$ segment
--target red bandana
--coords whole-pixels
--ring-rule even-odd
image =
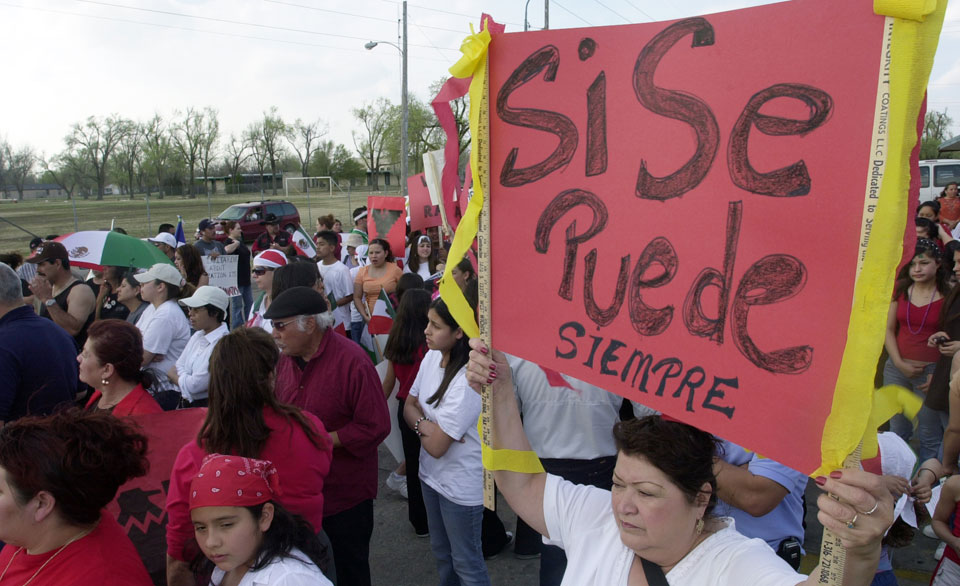
[[[277,472],[270,461],[259,460],[235,456],[212,454],[205,457],[197,476],[191,482],[189,502],[189,509],[212,506],[232,506],[245,507],[264,503],[281,494]]]

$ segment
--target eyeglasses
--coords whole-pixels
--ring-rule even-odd
[[[297,316],[284,322],[282,322],[275,320],[271,320],[271,324],[273,329],[279,332],[284,331],[287,326],[299,320],[301,316]]]
[[[259,267],[252,270],[252,273],[258,276],[263,276],[266,272],[274,270],[271,268],[265,268]]]

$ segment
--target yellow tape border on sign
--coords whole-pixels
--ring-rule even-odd
[[[873,382],[891,296],[895,271],[901,257],[910,179],[910,155],[918,139],[916,131],[917,121],[937,46],[947,0],[874,0],[874,11],[878,14],[895,17],[892,32],[887,156],[869,243],[861,272],[856,282],[846,343],[830,412],[824,427],[821,444],[821,466],[811,476],[823,475],[841,468],[846,457],[854,451],[865,434],[875,434],[876,430],[867,429],[870,412],[869,405],[874,391]]]
[[[466,210],[458,225],[439,287],[440,294],[452,316],[467,336],[474,339],[481,334],[473,312],[462,291],[452,277],[451,270],[466,254],[477,235],[479,227],[479,219],[484,203],[483,181],[479,172],[480,142],[489,145],[489,136],[479,136],[481,106],[488,98],[485,91],[486,83],[488,47],[492,37],[486,27],[479,33],[475,33],[471,23],[471,33],[461,44],[462,58],[448,70],[455,77],[461,78],[472,77],[469,89],[470,104],[469,121],[471,132],[471,145],[470,162],[474,192]],[[482,462],[486,470],[506,470],[524,473],[540,473],[545,472],[536,452],[501,449],[497,451],[481,441]],[[484,437],[481,418],[477,424],[479,436]]]

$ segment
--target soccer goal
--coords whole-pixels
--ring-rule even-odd
[[[298,195],[305,195],[307,202],[308,226],[312,226],[312,219],[310,197],[310,189],[316,185],[319,189],[319,180],[326,180],[328,190],[328,194],[332,199],[334,181],[331,176],[317,176],[315,177],[284,177],[284,191],[285,199],[289,199],[291,193]],[[293,183],[293,189],[291,192],[291,183]]]

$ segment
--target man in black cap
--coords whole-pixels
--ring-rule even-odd
[[[279,221],[275,214],[267,214],[264,219],[259,224],[265,226],[266,231],[256,238],[251,251],[253,255],[265,250],[270,249],[275,241],[277,236],[280,232]]]
[[[209,219],[204,219],[200,221],[198,228],[201,237],[193,245],[205,256],[210,256],[214,258],[226,252],[225,247],[223,243],[215,240],[216,228],[216,223]]]
[[[330,472],[324,483],[324,529],[332,544],[338,584],[365,586],[370,585],[369,544],[373,529],[373,500],[377,495],[378,475],[378,446],[390,432],[390,419],[378,374],[369,358],[360,346],[331,331],[334,319],[323,296],[311,287],[292,287],[277,296],[263,316],[272,321],[273,335],[282,353],[277,365],[275,387],[278,398],[312,413],[321,419],[334,444],[333,459]]]
[[[93,291],[89,285],[75,278],[71,272],[68,254],[62,243],[45,240],[36,250],[35,255],[27,259],[28,263],[36,264],[38,274],[30,283],[30,290],[41,304],[39,316],[51,319],[65,330],[74,338],[78,350],[82,348],[86,338],[87,327],[93,322],[96,298]]]

